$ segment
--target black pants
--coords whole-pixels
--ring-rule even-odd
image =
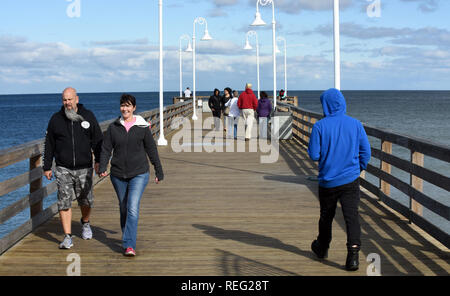
[[[328,248],[332,238],[332,223],[334,218],[338,200],[340,201],[346,226],[347,236],[347,247],[351,247],[353,245],[361,245],[360,237],[361,235],[361,231],[359,221],[358,207],[360,198],[359,177],[354,181],[347,184],[332,188],[319,187],[320,214],[319,227],[319,233],[318,240],[321,245]]]

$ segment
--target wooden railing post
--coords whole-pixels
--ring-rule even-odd
[[[31,218],[32,218],[38,214],[43,210],[43,205],[42,198],[40,201],[35,204],[30,206],[30,214]],[[41,155],[36,155],[38,156],[31,157],[29,161],[29,169],[30,171],[40,166],[41,164]],[[34,192],[42,188],[42,178],[40,178],[30,183],[29,188],[30,195]]]
[[[411,174],[410,177],[410,185],[417,190],[422,192],[423,190],[423,181],[421,178],[414,176],[416,175]],[[411,152],[411,162],[416,165],[421,166],[423,167],[424,163],[424,154],[412,151]],[[423,212],[423,208],[421,204],[420,204],[416,201],[414,199],[410,198],[410,210],[420,216],[422,216]]]
[[[304,121],[309,122],[310,122],[310,117],[308,115],[304,115]],[[306,132],[310,131],[309,130],[309,126],[305,125],[303,125],[303,130]],[[304,138],[304,139],[308,144],[309,142],[309,137],[305,135]]]
[[[390,196],[390,184],[384,181],[380,178],[380,189],[386,196]],[[381,150],[386,153],[391,154],[392,154],[392,143],[387,141],[382,140],[381,143]],[[383,161],[381,161],[380,166],[381,170],[389,174],[391,174],[391,165]]]
[[[295,110],[291,110],[292,114],[292,133],[294,138],[296,137],[297,133],[296,129],[297,123],[295,119],[296,117],[296,112]]]
[[[318,120],[316,119],[318,118],[312,117],[310,119],[310,123],[314,125]],[[312,127],[308,127],[310,128],[308,130],[310,135],[312,132]]]

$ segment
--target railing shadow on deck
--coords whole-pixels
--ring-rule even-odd
[[[227,276],[256,276],[254,275],[263,276],[298,276],[300,275],[274,266],[259,262],[224,250],[216,249],[217,256],[217,264],[220,269],[220,274]]]
[[[205,234],[220,240],[231,240],[250,245],[254,246],[271,248],[293,253],[297,255],[302,256],[311,260],[320,261],[324,264],[339,269],[343,269],[343,265],[338,264],[327,260],[321,260],[317,259],[311,251],[307,250],[307,251],[299,249],[297,246],[286,244],[276,238],[271,237],[238,230],[230,230],[208,225],[196,224],[191,225],[200,230]]]
[[[122,240],[111,238],[109,235],[118,233],[118,232],[93,225],[91,225],[91,229],[95,235],[95,240],[98,241],[107,247],[113,252],[123,254],[122,244]],[[34,235],[41,238],[54,243],[59,244],[60,240],[55,237],[60,236],[60,222],[58,218],[53,218],[44,225],[35,230]],[[76,234],[82,231],[80,223],[72,223],[72,233]]]

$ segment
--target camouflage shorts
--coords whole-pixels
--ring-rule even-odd
[[[58,188],[57,197],[58,211],[71,209],[72,201],[77,200],[79,206],[85,205],[93,208],[93,195],[92,190],[93,170],[92,168],[88,169],[71,170],[66,168],[57,166],[54,172]]]

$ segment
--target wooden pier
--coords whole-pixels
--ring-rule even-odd
[[[292,112],[294,136],[291,140],[279,141],[279,157],[275,163],[261,163],[262,152],[250,152],[250,143],[239,139],[229,144],[224,139],[223,152],[194,152],[196,143],[192,137],[192,152],[174,152],[170,143],[177,131],[169,132],[172,119],[182,115],[190,119],[192,103],[182,102],[167,108],[164,116],[169,146],[158,147],[166,178],[158,185],[150,181],[141,201],[136,258],[122,256],[118,202],[109,178],[100,179],[94,190],[95,202],[91,220],[94,238],[86,242],[80,238],[80,210],[74,210],[73,224],[74,246],[71,250],[59,250],[58,245],[62,238],[62,229],[55,208],[42,209],[42,199],[52,191],[38,182],[42,176],[31,167],[39,167],[40,143],[36,141],[34,148],[21,147],[21,151],[3,151],[0,155],[0,168],[23,159],[30,158],[30,170],[34,177],[23,180],[0,184],[2,195],[31,179],[30,195],[22,200],[20,205],[0,210],[0,224],[28,205],[33,210],[32,218],[12,234],[0,240],[0,275],[66,275],[69,264],[68,255],[75,252],[80,258],[81,275],[277,275],[285,276],[296,275],[318,276],[329,275],[366,275],[369,264],[365,259],[376,254],[380,257],[381,275],[450,275],[448,236],[422,221],[414,208],[416,214],[405,217],[406,209],[400,209],[401,214],[389,207],[387,186],[362,188],[360,211],[360,219],[362,230],[362,249],[360,255],[360,270],[351,273],[344,270],[346,251],[345,224],[339,207],[333,227],[333,239],[327,260],[317,260],[309,248],[317,234],[319,213],[316,176],[317,170],[316,164],[310,161],[303,144],[307,143],[308,129],[314,114],[299,113],[300,108],[279,104]],[[146,112],[146,117],[152,119],[154,133],[157,140],[159,115],[156,111]],[[434,204],[435,210],[448,218],[448,207]],[[204,128],[201,141],[209,137],[211,131]],[[385,175],[372,167],[373,172],[386,180]],[[225,152],[232,144],[235,152]],[[421,194],[413,192],[422,200],[426,200]],[[245,151],[237,152],[239,148],[245,147]]]

